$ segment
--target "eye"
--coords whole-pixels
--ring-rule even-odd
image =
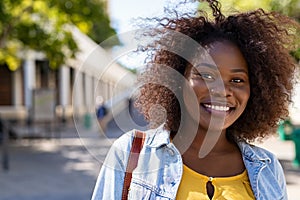
[[[200,69],[193,68],[192,73],[192,77],[196,79],[201,79],[205,81],[212,81],[216,80],[216,72],[215,72],[212,70],[208,70],[204,69],[204,71],[201,67]]]
[[[238,78],[235,78],[231,80],[231,82],[236,83],[241,83],[246,82],[242,79]]]
[[[202,79],[207,80],[215,80],[214,76],[212,74],[208,73],[200,73],[200,77],[201,75]]]

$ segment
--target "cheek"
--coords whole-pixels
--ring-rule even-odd
[[[246,106],[248,101],[250,97],[250,87],[244,87],[246,88],[242,88],[237,91],[236,94],[242,105],[243,104],[245,106]]]
[[[199,107],[199,103],[198,98],[199,100],[197,88],[192,86],[195,86],[193,82],[192,84],[189,80],[189,82],[185,84],[183,91],[183,99],[184,105],[186,109],[187,112],[195,119],[199,119],[199,114],[200,112]]]
[[[190,86],[194,92],[195,94],[198,98],[198,99],[202,96],[206,94],[208,91],[207,86],[203,81],[199,80],[192,80],[189,82]]]

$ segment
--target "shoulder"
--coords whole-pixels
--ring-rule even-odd
[[[248,160],[256,162],[260,161],[266,163],[269,167],[274,168],[281,168],[281,166],[275,154],[268,150],[264,148],[251,144],[244,142],[242,142],[238,143],[244,158]]]
[[[134,129],[125,133],[113,142],[111,149],[115,151],[123,154],[125,153],[126,154],[130,151],[132,144],[133,139],[137,131],[145,133],[144,134],[145,139],[144,146],[153,147],[158,147],[164,144],[168,144],[170,142],[169,137],[169,131],[164,129],[162,125],[155,129],[151,129],[144,131],[142,131]]]
[[[139,130],[134,129],[132,130],[127,132],[114,141],[108,153],[104,162],[104,165],[109,166],[111,166],[115,168],[116,166],[120,167],[121,170],[124,170],[129,156],[134,136],[136,131],[140,131]],[[169,143],[169,132],[160,127],[156,129],[150,129],[146,131],[142,131],[144,134],[145,139],[144,144],[142,150],[146,148],[157,148],[165,144]]]
[[[264,199],[286,199],[286,183],[283,169],[279,161],[275,155],[267,149],[254,145],[246,143],[239,143],[243,157],[246,168],[248,172],[249,178],[255,193],[259,187],[260,195],[266,195]]]
[[[128,159],[128,155],[130,151],[132,138],[131,140],[132,131],[128,131],[130,132],[125,133],[120,137],[113,142],[106,156],[105,160],[103,164],[106,168],[110,168],[114,169],[118,168],[118,170],[123,171],[124,171],[126,164],[126,162],[124,162]]]
[[[251,144],[247,144],[249,147],[250,148],[256,153],[258,157],[262,159],[266,158],[273,159],[271,160],[276,159],[277,159],[275,155],[275,154],[268,150],[262,147],[255,145]]]
[[[126,149],[131,146],[130,145],[133,139],[135,130],[131,130],[123,134],[113,142],[112,147],[116,147],[124,149]]]
[[[169,144],[170,142],[170,132],[164,128],[164,124],[162,124],[162,125],[154,129],[149,129],[145,131],[142,131],[134,129],[124,134],[114,142],[113,146],[120,147],[124,149],[126,149],[130,151],[131,145],[136,131],[143,132],[144,134],[145,139],[144,146],[146,146],[152,148],[157,148],[163,145]]]

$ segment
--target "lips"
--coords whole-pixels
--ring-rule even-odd
[[[230,112],[234,109],[234,107],[228,104],[211,102],[207,102],[209,103],[203,103],[201,104],[205,109],[207,111],[211,113],[211,112],[218,113],[224,113],[228,114]]]

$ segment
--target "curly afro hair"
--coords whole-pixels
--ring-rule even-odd
[[[186,68],[189,63],[186,59],[176,53],[161,48],[165,41],[164,35],[169,31],[175,31],[190,37],[202,46],[204,46],[213,42],[227,40],[232,42],[239,47],[248,65],[250,84],[251,89],[250,96],[246,109],[236,122],[227,129],[227,136],[238,140],[253,141],[274,133],[278,125],[279,120],[288,117],[288,106],[291,101],[291,92],[293,88],[293,79],[295,71],[295,60],[291,57],[289,52],[296,48],[295,42],[299,28],[298,24],[291,19],[276,12],[266,12],[261,9],[243,13],[237,13],[225,17],[220,11],[221,6],[219,2],[211,0],[207,0],[214,16],[213,20],[208,18],[206,12],[199,10],[196,15],[191,15],[187,14],[176,18],[171,18],[155,19],[159,22],[159,26],[151,31],[150,36],[162,36],[144,48],[144,50],[150,52],[145,70],[141,73],[138,80],[143,83],[148,82],[140,87],[140,93],[136,100],[135,105],[144,115],[146,119],[153,120],[151,113],[151,108],[157,104],[165,108],[166,118],[165,128],[171,131],[172,135],[176,134],[180,125],[181,113],[179,101],[175,94],[180,88],[181,83],[176,82],[172,76],[162,69],[164,68],[171,68],[175,70],[183,76]],[[176,42],[174,39],[172,45],[184,51],[185,47],[184,42]],[[156,82],[163,77],[171,87],[166,87]]]

